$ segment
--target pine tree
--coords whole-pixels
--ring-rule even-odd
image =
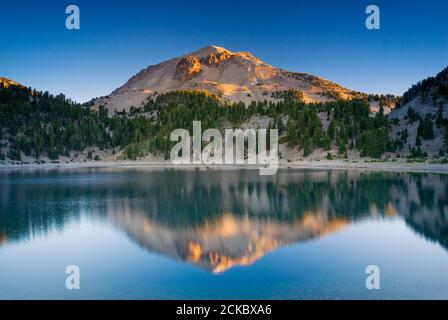
[[[323,135],[322,142],[322,148],[324,148],[326,150],[330,150],[331,148],[331,141],[329,137],[327,136],[329,135]]]
[[[419,136],[418,136],[417,135],[415,145],[417,146],[421,146],[421,142],[422,144],[421,139]]]
[[[8,158],[11,160],[17,161],[21,161],[22,159],[21,155],[21,151],[15,148],[11,148],[9,151]]]
[[[445,121],[445,119],[443,117],[443,105],[441,102],[439,105],[437,114],[436,123],[439,128],[444,125]]]
[[[419,123],[417,135],[425,140],[430,140],[434,139],[434,135],[433,124],[431,117],[427,114],[424,119],[419,121]]]
[[[303,156],[306,157],[312,153],[313,143],[311,138],[309,138],[304,142],[303,149]]]
[[[330,123],[328,128],[327,133],[330,139],[333,140],[335,135],[336,125],[334,118]]]
[[[346,153],[346,147],[344,143],[342,142],[340,142],[338,148],[338,153],[341,155],[345,153]]]
[[[266,132],[266,150],[270,150],[270,146],[271,142],[270,137],[270,130],[272,129],[271,122],[272,121],[269,121]],[[258,147],[258,144],[257,145]]]
[[[294,123],[291,119],[288,119],[288,125],[287,123],[288,132],[287,130],[288,140],[288,146],[290,147],[297,144],[297,140],[296,129]]]
[[[406,143],[408,138],[408,131],[406,127],[405,129],[403,129],[401,136],[401,141],[404,143]]]

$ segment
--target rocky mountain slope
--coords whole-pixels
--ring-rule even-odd
[[[23,87],[22,85],[10,79],[4,77],[0,77],[0,88],[9,88],[11,86]]]
[[[301,92],[301,98],[306,102],[319,102],[333,100],[338,98],[349,99],[362,95],[337,84],[309,74],[290,72],[269,65],[248,52],[232,52],[224,48],[215,46],[208,46],[199,50],[180,57],[174,58],[142,70],[123,85],[108,96],[96,99],[94,103],[94,107],[104,106],[111,111],[127,111],[133,106],[138,108],[143,106],[148,98],[164,92],[179,90],[205,90],[229,102],[244,102],[270,100],[280,100],[282,92],[292,89]]]
[[[427,78],[412,86],[408,91],[404,93],[400,103],[397,106],[388,116],[394,125],[390,133],[391,138],[396,139],[401,139],[404,145],[402,152],[404,155],[409,154],[411,148],[418,148],[430,155],[437,155],[443,148],[447,133],[448,105],[448,66],[434,77]]]

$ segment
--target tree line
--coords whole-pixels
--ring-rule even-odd
[[[379,158],[386,152],[392,152],[403,147],[405,133],[396,141],[391,141],[387,132],[393,123],[387,120],[381,105],[379,112],[373,117],[369,115],[368,99],[340,100],[323,103],[306,104],[301,94],[293,91],[280,93],[285,98],[279,102],[267,101],[253,101],[247,106],[243,103],[226,103],[208,92],[187,90],[170,92],[151,97],[141,108],[131,108],[129,112],[123,111],[110,114],[104,106],[95,111],[89,106],[76,103],[62,95],[53,96],[47,92],[41,92],[18,86],[12,86],[8,88],[0,88],[0,160],[8,159],[20,161],[23,154],[37,159],[46,154],[51,161],[94,147],[114,153],[119,150],[124,150],[124,156],[130,159],[136,159],[151,153],[159,154],[167,158],[172,147],[175,143],[170,141],[170,134],[174,129],[184,128],[192,132],[193,120],[202,121],[202,131],[211,128],[236,128],[255,115],[271,118],[267,129],[274,128],[279,129],[280,143],[287,143],[289,147],[303,150],[303,155],[308,156],[318,148],[330,151],[335,145],[341,157],[347,157],[348,150],[358,150],[362,156]],[[420,121],[418,137],[422,139],[429,139],[433,136],[432,119],[428,118],[421,119],[410,111],[408,118]],[[441,126],[448,126],[440,113],[436,121]]]

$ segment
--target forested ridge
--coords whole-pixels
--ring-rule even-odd
[[[448,100],[448,66],[439,73],[434,77],[429,77],[415,84],[403,94],[403,96],[398,106],[399,107],[404,105],[409,102],[413,99],[417,97],[421,97],[423,101],[428,100],[428,96],[431,92],[435,97],[443,97]]]
[[[22,161],[23,156],[39,159],[46,157],[52,161],[56,161],[61,157],[68,157],[75,161],[78,153],[94,148],[112,154],[123,150],[120,157],[134,160],[152,153],[168,158],[170,150],[175,143],[168,140],[173,129],[182,128],[192,130],[192,121],[197,120],[202,122],[202,130],[209,128],[237,128],[255,116],[269,118],[267,129],[274,128],[279,130],[280,142],[302,151],[304,158],[317,149],[326,150],[328,159],[335,157],[346,158],[348,150],[359,151],[359,155],[378,159],[386,152],[393,152],[403,147],[402,137],[393,141],[389,138],[388,131],[394,124],[385,117],[380,100],[380,110],[374,117],[369,112],[369,97],[355,100],[340,100],[323,103],[305,104],[300,97],[300,91],[283,92],[284,99],[278,102],[265,101],[259,102],[254,101],[247,106],[243,103],[225,103],[217,97],[204,91],[175,91],[153,96],[146,101],[139,109],[134,107],[128,112],[116,112],[111,115],[104,107],[94,110],[88,106],[72,102],[63,95],[54,96],[46,92],[39,92],[16,84],[6,87],[0,87],[0,160]],[[419,130],[422,137],[431,138],[431,121],[423,119],[416,119],[421,122]],[[99,156],[89,151],[88,160],[100,160]],[[442,125],[446,126],[446,120],[442,119]]]

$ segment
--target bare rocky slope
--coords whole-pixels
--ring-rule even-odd
[[[183,56],[171,59],[144,69],[130,79],[121,87],[112,92],[109,96],[99,98],[94,101],[94,109],[104,105],[110,111],[128,111],[133,106],[138,108],[143,106],[148,98],[161,93],[177,90],[205,90],[229,102],[244,102],[270,100],[279,100],[278,93],[292,89],[302,92],[304,102],[317,102],[333,100],[338,98],[347,99],[358,97],[363,94],[345,88],[335,83],[309,74],[290,72],[269,65],[248,52],[232,52],[224,48],[215,46],[208,46],[199,50]]]
[[[23,87],[22,85],[10,79],[4,77],[0,77],[0,88],[9,88],[11,86],[16,86]]]

